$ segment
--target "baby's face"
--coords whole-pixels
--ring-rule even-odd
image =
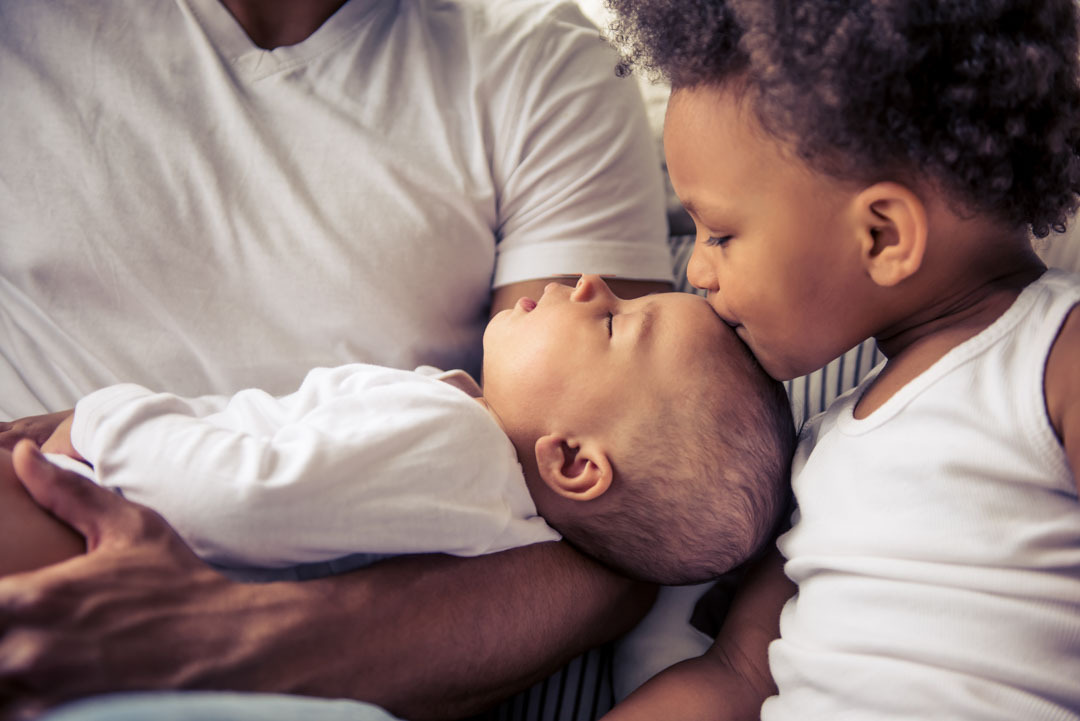
[[[656,406],[659,393],[679,394],[701,353],[726,352],[736,340],[730,329],[703,298],[685,293],[663,293],[625,301],[615,296],[598,276],[583,276],[575,288],[556,283],[549,284],[538,300],[523,298],[511,309],[500,312],[490,322],[484,336],[483,395],[510,434],[526,437],[529,432],[585,432],[617,428],[621,419],[636,420]]]
[[[665,122],[665,149],[672,186],[696,223],[697,243],[686,274],[693,285],[708,291],[710,304],[736,331],[774,378],[785,380],[814,370],[874,333],[852,289],[865,272],[852,228],[854,190],[810,169],[760,128],[749,105],[734,90],[721,88],[690,88],[673,93]]]

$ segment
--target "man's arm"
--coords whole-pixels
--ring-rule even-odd
[[[398,558],[359,572],[301,583],[241,584],[231,582],[197,559],[157,514],[52,466],[26,448],[20,477],[37,502],[86,536],[88,554],[42,570],[0,580],[0,716],[13,715],[17,708],[49,706],[64,699],[113,690],[167,688],[245,689],[362,698],[411,719],[456,718],[479,710],[544,676],[578,653],[626,629],[648,608],[652,589],[618,577],[559,543],[539,544],[471,560],[431,555]]]
[[[683,721],[733,721],[737,719],[759,719],[762,702],[777,691],[768,667],[767,646],[779,636],[779,615],[784,604],[794,593],[795,587],[783,574],[783,559],[775,548],[760,560],[745,578],[716,640],[703,656],[681,662],[658,674],[637,690],[604,717],[604,721],[651,721],[662,718],[671,718]]]

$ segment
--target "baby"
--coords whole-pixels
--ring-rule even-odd
[[[777,379],[811,372],[871,336],[888,360],[803,428],[791,472],[797,510],[774,555],[751,573],[710,651],[657,675],[611,714],[610,720],[670,718],[853,719],[1080,719],[1080,302],[1080,276],[1044,267],[1030,241],[1064,229],[1080,193],[1080,77],[1076,0],[932,2],[921,0],[614,0],[630,56],[658,70],[672,82],[664,142],[672,185],[695,222],[698,240],[686,274]]]
[[[483,390],[463,372],[404,371],[360,364],[312,371],[295,393],[278,399],[253,389],[232,396],[184,399],[131,385],[112,386],[87,396],[59,423],[43,450],[79,460],[92,479],[160,512],[200,556],[224,568],[286,568],[302,577],[347,569],[389,554],[439,552],[468,556],[564,537],[582,551],[631,576],[672,585],[710,579],[745,561],[765,540],[784,502],[794,430],[786,397],[703,298],[681,292],[619,300],[598,276],[583,276],[574,288],[552,282],[538,301],[527,298],[493,317],[484,334]],[[24,552],[11,560],[27,565]]]

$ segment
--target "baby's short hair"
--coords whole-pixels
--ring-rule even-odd
[[[667,78],[674,87],[721,86],[737,79],[763,128],[790,146],[810,167],[842,180],[861,182],[931,180],[964,213],[978,213],[1016,229],[1026,226],[1038,237],[1064,229],[1080,194],[1080,81],[1076,0],[945,0],[928,4],[925,0],[784,0],[607,0],[617,17],[611,33],[624,52],[623,70],[637,65]]]
[[[796,437],[789,402],[782,385],[766,375],[748,349],[733,336],[723,350],[684,370],[695,378],[684,397],[673,397],[658,386],[661,411],[640,421],[630,439],[613,452],[614,481],[608,492],[590,502],[591,510],[557,526],[567,540],[585,552],[630,577],[670,585],[688,584],[713,579],[747,560],[768,540],[790,495],[789,470]]]

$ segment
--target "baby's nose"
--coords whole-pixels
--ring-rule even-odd
[[[571,295],[571,299],[577,302],[584,302],[589,300],[598,294],[607,291],[607,285],[599,275],[591,274],[584,274],[579,279]]]

